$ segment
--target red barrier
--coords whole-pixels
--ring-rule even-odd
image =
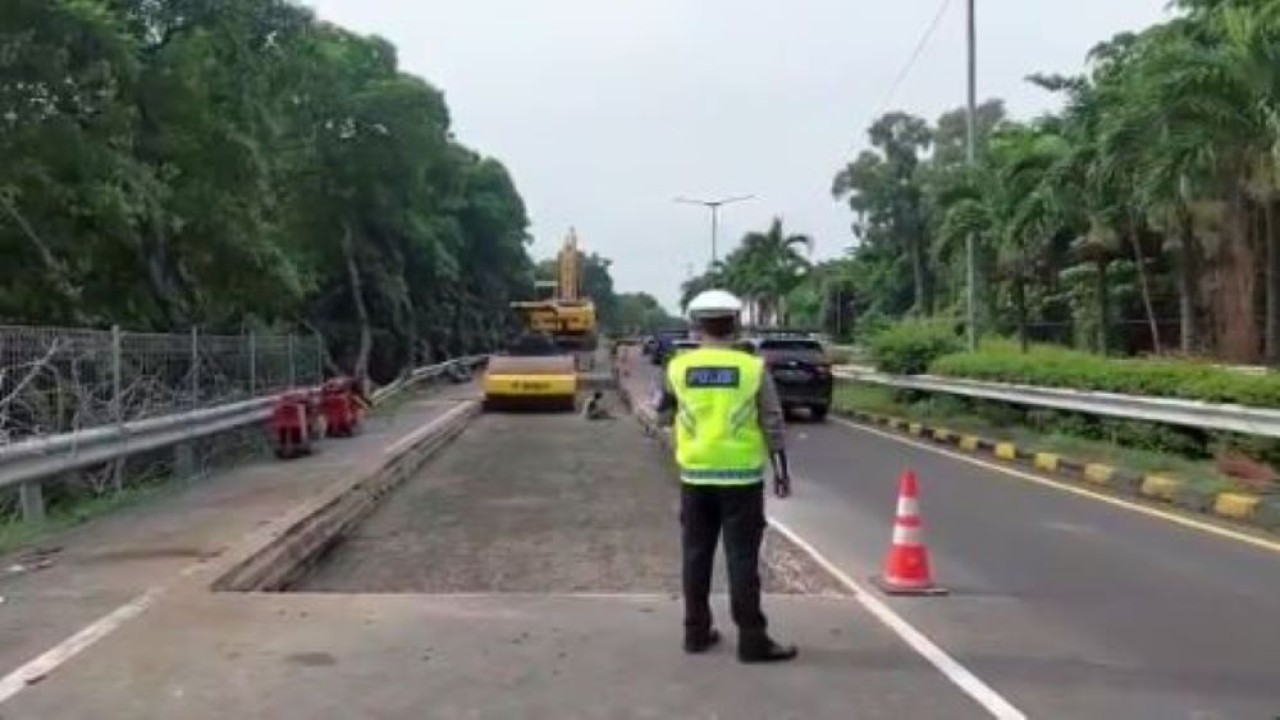
[[[269,425],[276,456],[282,459],[288,459],[310,454],[312,433],[312,402],[307,391],[295,391],[280,395],[274,401]]]
[[[320,406],[326,422],[326,436],[351,437],[357,433],[363,407],[362,398],[356,383],[352,378],[341,377],[328,380],[321,389]]]

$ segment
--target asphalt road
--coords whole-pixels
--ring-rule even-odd
[[[1280,717],[1280,553],[1049,487],[832,421],[824,425],[797,423],[790,428],[795,497],[771,504],[770,513],[797,532],[849,576],[862,583],[877,571],[890,538],[899,472],[912,467],[920,478],[923,525],[937,580],[952,590],[950,597],[891,599],[889,605],[1031,718],[1215,719]]]

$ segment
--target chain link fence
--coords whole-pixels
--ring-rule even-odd
[[[323,379],[322,348],[314,336],[269,335],[206,335],[195,330],[184,334],[135,333],[116,329],[105,331],[61,328],[0,326],[0,444],[194,409],[280,392],[292,386],[316,385]]]
[[[106,331],[61,328],[0,326],[0,445],[40,437],[208,407],[273,394],[295,387],[315,386],[323,380],[323,347],[315,336],[265,335],[207,335],[194,330],[183,334],[136,333],[115,329]],[[83,503],[119,497],[124,489],[143,490],[179,476],[198,476],[216,467],[262,452],[262,436],[255,428],[204,439],[188,448],[185,465],[178,463],[172,450],[146,452],[79,472],[45,486],[45,500],[54,508],[84,507]],[[17,487],[0,492],[0,527],[23,516]]]

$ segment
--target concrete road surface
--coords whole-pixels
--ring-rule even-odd
[[[53,677],[25,691],[0,708],[5,720],[79,719],[108,720],[469,720],[475,719],[548,720],[647,718],[658,720],[836,720],[971,719],[984,717],[978,708],[847,599],[788,596],[771,600],[772,616],[805,648],[797,662],[779,667],[742,666],[732,655],[730,644],[703,656],[686,656],[679,650],[680,603],[665,596],[406,595],[342,595],[318,594],[203,595],[153,609],[143,622],[132,623]]]
[[[822,425],[795,423],[790,429],[796,496],[770,508],[771,513],[801,535],[855,580],[864,581],[877,570],[890,537],[899,472],[912,467],[919,476],[924,527],[938,581],[953,590],[951,597],[892,600],[892,607],[1030,717],[1152,719],[1280,718],[1280,542],[1263,548],[1045,486],[835,422]]]

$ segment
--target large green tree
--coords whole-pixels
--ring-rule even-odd
[[[642,292],[637,293],[620,293],[617,298],[617,314],[615,318],[613,331],[617,334],[650,334],[679,324],[679,318],[672,317],[651,294]]]
[[[417,362],[490,347],[513,323],[507,303],[533,292],[525,206],[502,164],[456,143],[443,94],[428,82],[400,71],[394,46],[329,25],[287,0],[12,0],[0,8],[0,248],[7,260],[0,272],[0,320],[22,323],[120,324],[137,329],[174,330],[194,325],[221,332],[250,328],[318,331],[326,338],[334,368],[384,379]]]
[[[863,241],[872,244],[892,244],[898,246],[910,260],[916,312],[931,315],[933,299],[928,262],[927,237],[928,221],[925,215],[924,193],[918,177],[923,156],[933,141],[933,131],[925,120],[908,114],[894,112],[881,117],[870,128],[868,135],[873,150],[866,151],[835,176],[831,191],[837,199],[845,199],[857,217],[853,231]]]

